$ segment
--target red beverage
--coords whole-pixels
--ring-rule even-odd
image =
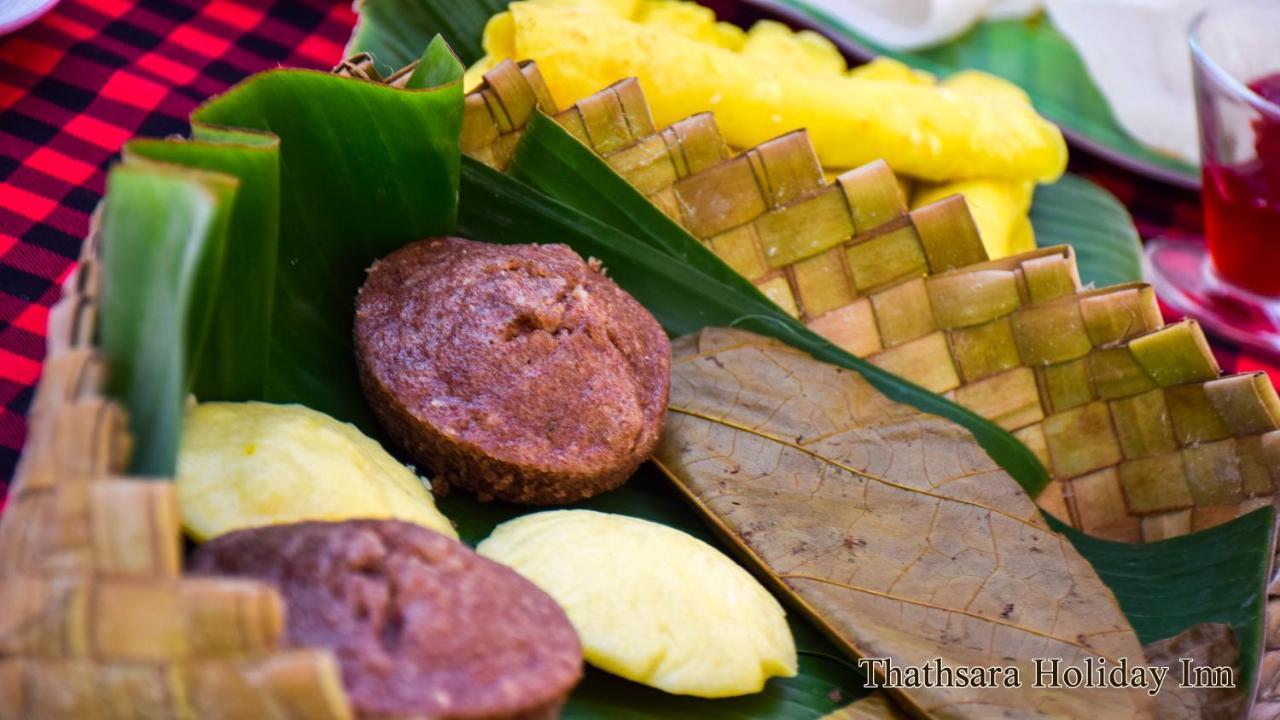
[[[1280,45],[1275,36],[1280,24],[1280,0],[1225,0],[1207,5],[1191,24],[1188,35],[1203,163],[1203,202],[1207,243],[1151,239],[1144,248],[1144,275],[1172,310],[1196,318],[1207,330],[1245,346],[1268,353],[1280,353]]]
[[[1203,173],[1203,207],[1208,250],[1217,273],[1229,283],[1259,295],[1280,296],[1280,118],[1261,114],[1252,121],[1256,157],[1242,163],[1227,165],[1211,164],[1212,154],[1206,152]],[[1250,89],[1270,102],[1280,105],[1280,72],[1258,79],[1249,85]]]

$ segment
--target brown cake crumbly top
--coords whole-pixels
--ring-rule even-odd
[[[193,572],[248,577],[268,582],[280,590],[288,611],[286,642],[295,647],[330,647],[338,658],[347,694],[361,717],[408,716],[461,720],[553,717],[582,673],[582,652],[577,635],[560,607],[544,592],[508,568],[481,557],[459,542],[414,524],[388,520],[313,522],[249,529],[226,534],[198,548],[191,564]]]
[[[457,238],[437,238],[413,243],[374,264],[357,300],[356,341],[367,392],[389,432],[407,449],[435,456],[418,459],[448,482],[451,474],[475,476],[480,465],[492,471],[560,476],[565,483],[604,477],[615,486],[652,452],[660,434],[670,383],[670,345],[660,326],[645,309],[604,275],[597,263],[587,263],[565,245],[494,245]],[[519,501],[565,501],[593,493],[568,491],[558,497],[520,497],[519,487],[487,493]],[[473,476],[462,484],[484,484]],[[525,495],[546,494],[526,489]]]

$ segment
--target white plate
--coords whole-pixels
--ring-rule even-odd
[[[33,22],[57,4],[58,0],[0,0],[0,35],[13,32]]]

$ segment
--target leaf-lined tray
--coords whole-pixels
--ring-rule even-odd
[[[375,432],[350,361],[351,302],[363,268],[391,249],[426,235],[453,231],[488,242],[562,242],[605,263],[614,279],[650,309],[673,336],[725,324],[778,338],[829,363],[861,374],[883,394],[967,427],[995,459],[1031,493],[1044,486],[1044,472],[1021,444],[986,420],[827,344],[771,303],[678,226],[646,221],[657,210],[590,151],[546,118],[529,130],[517,177],[505,176],[459,154],[458,130],[462,109],[457,67],[436,42],[404,90],[304,71],[270,71],[201,106],[193,118],[195,140],[129,144],[123,165],[112,170],[100,235],[86,247],[86,263],[53,321],[77,325],[82,344],[94,337],[95,309],[117,404],[97,404],[128,411],[137,449],[128,468],[136,482],[172,473],[175,441],[186,391],[199,387],[207,398],[241,397],[305,403]],[[35,688],[45,694],[0,696],[0,703],[74,698],[88,705],[96,699],[94,685],[59,684],[58,663],[70,658],[108,681],[125,682],[118,670],[149,671],[189,657],[173,589],[161,582],[149,598],[169,615],[140,613],[152,605],[116,602],[133,624],[104,623],[103,604],[92,605],[93,624],[61,611],[83,611],[82,603],[43,603],[20,582],[42,572],[73,591],[94,574],[133,573],[87,543],[84,526],[120,543],[131,537],[128,512],[100,518],[101,503],[85,504],[84,479],[97,483],[95,494],[116,491],[110,477],[123,472],[124,442],[109,467],[83,468],[98,457],[66,440],[69,414],[53,414],[42,401],[32,437],[58,439],[28,454],[2,525],[1,588],[6,627],[31,629],[3,648],[0,689]],[[1200,621],[1225,620],[1236,626],[1246,652],[1257,658],[1272,511],[1268,509],[1177,542],[1135,547],[1069,536],[1111,588],[1140,638],[1155,638]],[[861,694],[860,677],[828,641],[797,616],[793,621],[802,658],[799,677],[771,682],[763,694],[720,702],[666,696],[594,673],[571,699],[569,717],[817,717]],[[593,500],[588,507],[631,514],[699,532],[700,520],[664,483],[642,473],[625,488]],[[527,509],[480,503],[459,494],[441,504],[470,543],[487,534],[496,522]],[[151,529],[169,551],[168,575],[177,574],[177,525],[167,485],[157,484],[168,522]],[[170,641],[163,655],[139,658],[128,653],[159,628]],[[275,249],[275,262],[244,260],[265,241]],[[253,292],[276,298],[247,308],[233,301]],[[123,642],[124,654],[103,652],[102,638]],[[186,684],[157,702],[183,703]],[[117,630],[81,642],[86,627]],[[1188,556],[1214,558],[1211,568],[1185,563]],[[96,394],[98,375],[76,381]],[[67,503],[48,506],[50,492]],[[42,400],[60,388],[42,387]]]
[[[475,238],[501,242],[523,241],[566,242],[583,254],[601,258],[619,281],[662,318],[671,332],[688,332],[704,324],[738,324],[761,331],[778,331],[778,321],[755,313],[749,298],[720,286],[716,279],[649,245],[658,240],[627,235],[516,181],[464,159],[458,230]],[[1246,629],[1255,627],[1261,612],[1265,538],[1271,530],[1270,512],[1260,512],[1231,524],[1175,541],[1138,547],[1072,537],[1113,591],[1143,641],[1207,620],[1224,620]],[[168,301],[194,290],[191,274],[184,283],[165,258],[181,257],[174,250],[194,251],[206,263],[219,255],[200,253],[220,231],[210,222],[219,201],[206,184],[211,178],[168,170],[156,175],[134,166],[134,181],[116,180],[112,196],[121,210],[134,203],[144,217],[167,217],[171,224],[145,246],[120,244],[117,269],[104,267],[95,242],[87,245],[81,271],[68,282],[68,295],[53,313],[55,325],[70,331],[82,359],[93,352],[87,347],[101,286],[100,268],[148,295]],[[566,707],[567,718],[697,717],[702,718],[815,718],[862,695],[860,675],[817,631],[798,618],[792,623],[801,657],[799,677],[771,682],[764,693],[742,698],[710,701],[670,696],[591,670]],[[65,412],[59,415],[54,406],[60,393],[80,393],[79,408],[98,373],[77,373],[75,383],[64,388],[53,380],[62,375],[51,371],[40,393],[32,435],[45,441],[29,448],[2,527],[6,553],[0,555],[0,587],[17,588],[14,578],[29,577],[37,566],[65,573],[65,559],[41,552],[50,541],[63,554],[72,548],[79,521],[74,513],[59,516],[71,531],[66,540],[41,521],[37,503],[51,487],[62,493],[76,488],[87,471],[99,493],[116,489],[109,479],[123,468],[80,470],[85,461],[66,455],[78,440]],[[368,103],[372,96],[392,97],[360,86],[344,86],[310,73],[282,73],[250,85],[224,100],[239,107],[239,123],[258,117],[269,123],[295,90],[310,86],[319,104]],[[291,173],[287,163],[283,184],[266,179],[261,187],[283,189],[284,203],[268,204],[245,214],[247,225],[297,212],[303,196],[351,193],[348,205],[330,212],[353,211],[361,215],[392,199],[369,196],[364,175]],[[589,507],[647,518],[680,528],[713,541],[700,521],[651,470],[644,470],[623,489],[592,500]],[[326,290],[323,279],[314,278],[316,266],[333,268],[343,262],[342,227],[320,225],[312,246],[317,254],[310,269],[285,254],[278,271],[299,299]],[[192,350],[181,339],[187,320],[171,313],[147,328],[159,342],[147,343],[158,365],[132,369],[151,379],[183,367]],[[499,503],[479,504],[460,494],[443,499],[442,508],[459,522],[462,536],[471,543],[486,535],[496,523],[527,510]],[[324,163],[338,159],[341,149],[314,144],[343,123],[332,118],[285,128],[280,145],[268,144],[270,153],[312,142]],[[93,685],[67,685],[65,675],[39,675],[40,661],[32,659],[4,664],[2,669],[23,672],[36,689],[54,682],[66,698],[102,699]],[[313,357],[309,363],[316,381],[291,398],[314,404],[328,381],[352,389],[355,378],[344,379],[343,368]],[[169,485],[130,478],[136,490],[164,494],[167,522],[151,526],[159,546],[176,545],[177,531]],[[122,495],[123,503],[93,505],[92,525],[99,528],[105,513],[127,535],[132,527],[125,518],[142,519],[137,501]],[[222,275],[223,295],[234,297],[264,281],[257,265],[252,273]],[[257,142],[227,146],[221,156],[229,170],[255,157]],[[165,615],[131,614],[133,637],[149,637],[151,621],[160,617],[163,631],[172,630]],[[412,136],[396,146],[415,158],[432,145],[431,136]],[[912,394],[910,387],[880,375],[881,388],[918,403],[929,399]],[[57,608],[24,606],[6,619],[35,621]],[[323,315],[315,319],[336,335],[348,336],[343,318]],[[254,372],[251,359],[239,353],[240,362],[221,365],[233,376]],[[355,419],[365,408],[330,398],[338,415]],[[296,342],[277,325],[268,339],[280,351]],[[405,97],[400,109],[386,109],[391,116],[414,117],[417,102]],[[242,187],[257,172],[255,162],[234,169]],[[562,165],[527,166],[547,177],[564,177]],[[256,235],[246,232],[223,259],[253,244]],[[99,671],[111,678],[113,658],[98,655]],[[298,676],[281,676],[293,692],[306,690]],[[867,370],[858,361],[827,352],[827,358]],[[277,318],[292,318],[298,306],[277,306]],[[400,182],[421,169],[401,168],[391,180]],[[299,706],[300,717],[319,717],[319,707]],[[1207,566],[1185,561],[1199,556],[1218,559]],[[102,240],[123,243],[126,236],[107,232]],[[594,158],[584,147],[575,154],[580,163]],[[947,404],[934,399],[928,407],[945,413]],[[149,434],[143,443],[166,443],[165,438]],[[363,149],[373,151],[390,146],[380,141]],[[424,230],[434,221],[429,217],[416,219]],[[143,671],[149,666],[132,659],[129,666]],[[227,698],[208,697],[225,710]],[[521,228],[522,238],[511,238],[511,227]],[[44,651],[19,650],[18,658]],[[138,409],[149,400],[142,398],[130,404]],[[72,445],[50,445],[49,437]],[[114,366],[128,370],[131,364],[121,361]],[[195,164],[217,162],[206,156]],[[583,166],[568,158],[570,168]],[[284,97],[278,107],[269,100]]]
[[[1013,81],[1027,91],[1037,109],[1060,126],[1074,143],[1127,169],[1185,188],[1198,188],[1201,181],[1198,167],[1181,159],[1158,152],[1139,143],[1120,126],[1073,46],[1043,13],[1026,20],[995,20],[982,22],[960,37],[935,47],[913,51],[898,51],[882,46],[836,18],[797,0],[730,0],[717,5],[746,4],[824,33],[849,55],[865,59],[883,55],[943,77],[964,68],[984,70]]]

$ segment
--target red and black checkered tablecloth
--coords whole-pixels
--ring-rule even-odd
[[[328,68],[337,62],[355,20],[349,0],[277,0],[273,2],[172,0],[65,0],[33,25],[0,39],[0,496],[13,471],[25,436],[25,415],[41,372],[48,312],[75,261],[92,211],[102,194],[106,172],[124,141],[133,136],[163,136],[187,131],[186,115],[201,101],[254,72],[277,66]],[[1200,220],[1196,196],[1121,172],[1077,151],[1072,167],[1108,187],[1130,207],[1144,236],[1199,234]],[[1280,386],[1280,372],[1265,361],[1218,343],[1215,348],[1225,371],[1268,370]]]
[[[49,307],[58,299],[60,283],[72,269],[92,212],[103,191],[106,172],[124,141],[132,136],[163,136],[188,131],[187,115],[199,102],[257,71],[282,65],[327,69],[338,61],[355,20],[350,1],[282,0],[276,2],[171,0],[65,0],[34,24],[0,40],[0,487],[11,477],[25,434],[25,415],[41,372]]]

